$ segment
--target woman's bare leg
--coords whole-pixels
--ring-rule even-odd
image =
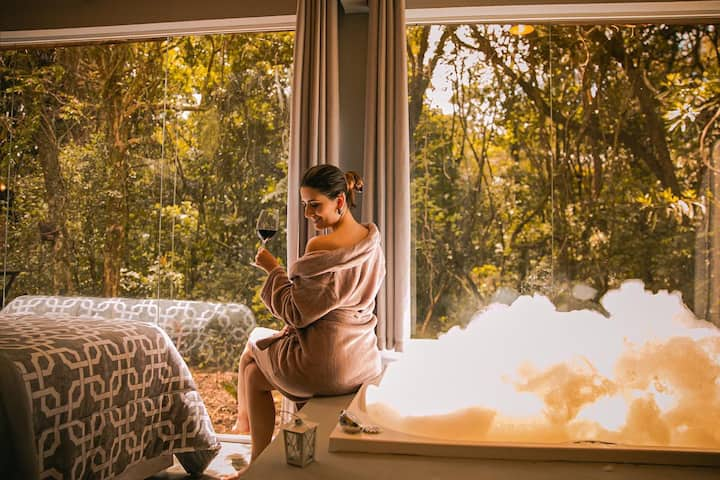
[[[237,419],[235,424],[231,430],[235,433],[248,433],[250,429],[246,396],[245,379],[245,371],[248,365],[254,361],[248,344],[246,346],[239,363],[237,393]]]
[[[271,392],[273,387],[267,380],[252,358],[245,367],[243,381],[245,389],[245,396],[249,418],[252,443],[251,461],[255,460],[271,441],[275,423],[275,407]],[[223,480],[234,480],[242,477],[249,465],[232,475],[222,477]]]
[[[250,421],[250,428],[252,443],[251,460],[255,460],[271,441],[275,423],[275,406],[271,392],[273,388],[253,360],[245,369],[245,377],[248,412]]]

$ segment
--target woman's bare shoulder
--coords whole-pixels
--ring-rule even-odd
[[[333,250],[339,247],[330,235],[324,235],[322,236],[317,236],[310,239],[307,244],[305,253],[324,250]]]
[[[327,235],[313,237],[308,243],[306,247],[306,253],[317,251],[323,251],[334,250],[342,248],[351,247],[357,244],[369,235],[369,230],[364,225],[359,225],[360,228],[349,234],[342,232],[333,232]]]

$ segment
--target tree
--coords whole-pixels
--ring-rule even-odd
[[[25,272],[18,279],[12,294],[71,292],[95,295],[121,295],[237,301],[253,306],[260,320],[272,324],[270,317],[255,299],[262,277],[249,263],[258,243],[253,223],[261,207],[269,204],[284,209],[289,96],[293,40],[292,33],[269,34],[186,37],[165,41],[4,52],[0,57],[3,74],[0,78],[7,121],[3,123],[3,172],[10,170],[19,218],[9,231],[10,259]],[[64,226],[61,243],[54,227],[46,237],[53,236],[53,250],[48,250],[38,234],[38,223]],[[281,258],[285,252],[278,241],[270,245]],[[63,274],[53,280],[53,271]]]
[[[417,254],[416,290],[419,328],[426,336],[468,320],[470,313],[488,304],[501,286],[529,293],[537,291],[550,295],[561,309],[578,304],[568,293],[574,283],[589,283],[601,294],[627,278],[642,278],[650,288],[680,289],[686,302],[693,306],[693,258],[698,227],[709,205],[698,181],[706,172],[698,139],[707,124],[708,146],[718,135],[712,118],[717,109],[717,33],[712,26],[678,26],[656,25],[632,28],[609,26],[538,27],[531,37],[512,37],[504,27],[470,25],[446,29],[445,48],[435,50],[422,31],[408,37],[411,67],[421,57],[424,65],[409,68],[409,83],[422,86],[420,79],[432,79],[436,66],[452,72],[451,112],[430,109],[427,82],[420,116],[414,127],[413,201]],[[415,53],[442,50],[440,57]]]

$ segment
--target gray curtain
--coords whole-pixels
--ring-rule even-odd
[[[387,275],[377,299],[378,339],[380,348],[401,351],[410,331],[410,220],[410,179],[405,17],[405,0],[369,0],[368,54],[364,154],[364,180],[368,187],[363,197],[362,216],[364,222],[372,221],[377,224],[382,235],[387,263]]]
[[[296,20],[292,93],[292,104],[290,128],[290,153],[288,166],[287,239],[287,266],[291,266],[304,252],[310,227],[301,208],[299,188],[303,173],[312,166],[325,163],[339,165],[339,79],[338,56],[338,0],[298,0]],[[296,404],[283,397],[281,419],[282,424],[288,422],[292,413],[296,411]]]
[[[309,225],[304,218],[299,195],[299,184],[305,169],[318,164],[338,165],[339,155],[339,96],[338,73],[338,0],[299,0],[297,9],[292,92],[292,105],[290,129],[290,153],[288,169],[287,260],[291,266],[303,252],[308,239]]]

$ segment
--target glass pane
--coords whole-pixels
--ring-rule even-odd
[[[414,265],[415,337],[439,339],[432,342],[416,342],[400,363],[388,367],[383,384],[368,403],[380,415],[390,410],[408,416],[435,415],[437,422],[390,422],[405,433],[483,441],[502,441],[677,446],[716,450],[720,444],[715,425],[689,412],[718,410],[718,395],[703,393],[718,385],[718,346],[720,342],[720,228],[720,127],[720,62],[717,25],[537,25],[525,33],[508,25],[409,26],[408,31]]]
[[[266,246],[278,257],[285,258],[285,206],[293,32],[172,38],[161,41],[6,51],[0,53],[3,111],[0,201],[4,201],[3,235],[7,234],[4,263],[7,276],[19,272],[13,284],[4,291],[6,302],[25,294],[147,298],[241,303],[251,309],[259,325],[279,327],[257,298],[264,276],[251,264],[259,241],[255,222],[262,208],[277,208],[281,219],[278,233]],[[239,342],[218,335],[209,339],[174,338],[189,364],[219,431],[226,431],[235,421],[235,390]],[[201,354],[187,345],[201,343]]]
[[[713,149],[717,140],[718,76],[717,30],[715,25],[627,25],[535,26],[531,32],[519,34],[508,25],[430,25],[408,27],[413,229],[415,259],[413,281],[415,304],[413,337],[433,337],[453,326],[466,324],[474,313],[497,301],[510,304],[519,294],[544,293],[562,310],[602,308],[597,301],[628,279],[641,279],[648,290],[678,291],[697,316],[720,323],[717,301],[717,239],[712,236],[718,175]]]

